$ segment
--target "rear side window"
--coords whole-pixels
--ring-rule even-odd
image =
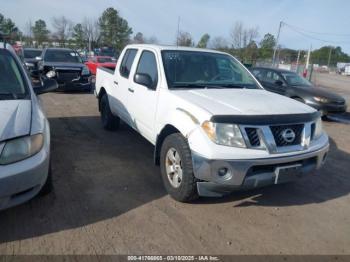
[[[136,73],[144,74],[148,74],[151,78],[153,82],[153,87],[156,87],[157,85],[158,79],[158,75],[157,64],[155,56],[152,52],[148,51],[143,51],[142,55],[141,55]]]
[[[126,50],[126,51],[122,61],[120,68],[120,73],[123,77],[128,78],[129,78],[131,68],[136,55],[137,51],[136,49],[130,49]]]

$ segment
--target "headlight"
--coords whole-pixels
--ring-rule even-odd
[[[48,72],[47,71],[46,75],[48,78],[52,78],[56,76],[56,72],[53,70],[52,70]]]
[[[318,139],[323,133],[323,129],[321,117],[320,119],[319,117],[315,123],[314,139]]]
[[[30,157],[34,155],[39,152],[42,148],[44,143],[44,138],[42,134],[35,134],[37,135],[23,137],[11,140],[6,143],[1,153],[0,158],[0,165],[5,165],[20,161]]]
[[[328,99],[323,97],[314,97],[314,101],[315,100],[318,102],[324,103],[328,103]]]
[[[36,66],[32,63],[25,62],[27,63],[24,64],[28,67],[34,67]]]
[[[90,75],[90,71],[88,67],[86,66],[84,66],[81,74],[84,75]]]
[[[246,146],[243,137],[239,128],[238,125],[233,124],[229,124],[213,123],[209,121],[205,121],[202,125],[202,127],[205,132],[210,139],[215,143],[221,145],[236,147],[245,148]]]

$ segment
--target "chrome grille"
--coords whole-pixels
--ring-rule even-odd
[[[261,144],[260,139],[258,135],[257,128],[245,128],[245,130],[247,134],[250,144],[253,147],[259,147]]]
[[[304,128],[304,124],[296,124],[294,125],[286,125],[270,126],[271,131],[272,133],[277,147],[300,145],[301,143],[303,130]],[[287,141],[284,137],[283,135],[286,130],[291,130],[295,133],[295,138],[291,141]]]

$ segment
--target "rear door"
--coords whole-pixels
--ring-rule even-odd
[[[113,83],[111,83],[111,94],[112,94],[109,98],[112,112],[117,115],[125,121],[128,125],[134,126],[129,110],[128,106],[130,93],[131,83],[132,82],[131,77],[131,73],[135,58],[137,54],[138,50],[133,48],[124,50],[126,51],[122,55],[122,59],[120,65],[116,68],[115,73],[113,79]]]
[[[157,110],[159,85],[159,61],[157,58],[156,53],[151,50],[142,50],[139,55],[137,61],[135,61],[136,68],[133,72],[131,89],[129,90],[130,98],[128,102],[133,121],[137,130],[145,137],[150,141],[153,142],[155,141],[154,127],[156,110]],[[152,89],[134,82],[134,76],[138,73],[143,74],[147,74],[151,77],[153,84]]]

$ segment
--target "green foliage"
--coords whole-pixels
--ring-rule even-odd
[[[129,42],[129,38],[132,33],[132,28],[130,28],[127,21],[121,17],[119,15],[117,10],[113,8],[107,8],[99,19],[99,23],[101,36],[101,41],[103,45],[110,47],[114,47],[118,50],[120,50]]]
[[[186,32],[179,32],[179,33],[176,40],[176,44],[179,46],[183,46],[190,47],[194,46],[194,42],[192,37],[190,33]]]
[[[47,28],[46,23],[44,20],[38,19],[40,20],[37,20],[32,28],[34,40],[36,41],[38,46],[42,45],[43,42],[48,41],[50,32]]]
[[[203,35],[199,41],[197,45],[198,48],[207,48],[210,38],[210,35],[206,33],[206,34]]]
[[[82,24],[78,23],[73,28],[72,36],[74,40],[76,47],[80,48],[84,48],[86,45],[87,40],[86,35],[83,28]]]
[[[267,59],[272,57],[274,48],[275,48],[276,44],[276,40],[273,34],[268,33],[267,35],[266,33],[260,43],[259,57],[263,59]]]
[[[5,18],[1,13],[0,16],[0,31],[4,33],[6,35],[10,36],[10,39],[13,40],[19,40],[21,33],[14,23],[10,18]]]
[[[337,62],[350,62],[350,58],[348,54],[344,53],[340,47],[325,46],[313,51],[311,55],[311,57],[312,63],[322,65],[328,65],[329,56],[331,51],[331,55],[330,64],[331,66],[335,66]]]

